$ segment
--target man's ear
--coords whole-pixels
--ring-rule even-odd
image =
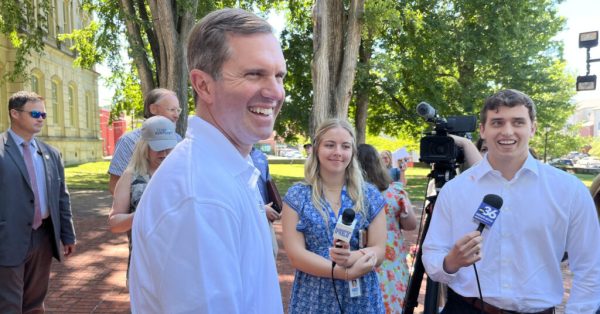
[[[156,109],[155,109],[157,105],[158,104],[153,103],[151,105],[150,103],[148,110],[149,108],[150,113],[153,115],[157,115]]]
[[[9,110],[10,117],[14,119],[18,118],[17,117],[18,111],[16,110],[11,110],[13,109]]]
[[[213,86],[214,80],[210,74],[198,69],[194,69],[190,71],[189,77],[192,88],[194,89],[202,103],[207,104],[213,103],[214,91]]]
[[[484,139],[482,136],[482,135],[484,132],[485,131],[485,127],[483,123],[480,123],[479,128],[480,137],[483,139]]]

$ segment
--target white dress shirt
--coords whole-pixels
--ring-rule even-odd
[[[563,296],[563,287],[560,263],[565,251],[569,253],[569,266],[573,273],[573,283],[565,313],[594,313],[600,305],[600,228],[595,207],[588,190],[578,178],[563,171],[537,161],[530,155],[522,167],[510,181],[503,178],[500,172],[493,169],[486,158],[444,185],[437,199],[429,229],[423,247],[423,263],[429,276],[436,281],[446,283],[459,294],[466,297],[479,297],[473,266],[464,267],[454,274],[448,274],[443,269],[443,260],[458,239],[477,228],[478,224],[472,219],[485,194],[496,194],[502,197],[503,205],[492,227],[483,231],[482,261],[476,262],[484,301],[504,309],[525,312],[539,311],[560,304]]]
[[[271,249],[271,238],[267,221],[257,200],[256,171],[230,142],[214,127],[198,117],[191,117],[186,138],[171,152],[153,176],[142,197],[134,217],[132,233],[132,251],[129,283],[132,312],[139,313],[282,313],[283,309],[277,273]]]

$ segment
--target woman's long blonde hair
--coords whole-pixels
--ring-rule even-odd
[[[150,174],[150,164],[148,156],[149,145],[147,141],[140,137],[136,144],[130,161],[125,171],[129,171],[134,174],[142,175],[142,176]]]
[[[394,164],[392,159],[392,155],[390,151],[388,150],[382,150],[380,153],[381,157],[385,156],[388,157],[389,163],[382,162],[386,169],[388,169],[393,168],[393,164]]]
[[[324,134],[328,131],[334,128],[342,128],[349,132],[352,138],[352,153],[351,160],[345,171],[345,181],[347,192],[350,197],[355,203],[355,212],[360,212],[364,218],[366,216],[364,206],[364,192],[363,188],[364,182],[360,168],[356,158],[357,148],[355,140],[356,139],[353,127],[345,120],[337,119],[330,119],[325,121],[319,126],[315,132],[315,137],[313,143],[313,152],[308,158],[305,164],[305,178],[306,184],[310,185],[312,190],[312,195],[311,200],[314,205],[327,223],[328,223],[329,216],[324,209],[325,200],[323,195],[323,183],[320,174],[320,164],[318,159],[320,142]]]

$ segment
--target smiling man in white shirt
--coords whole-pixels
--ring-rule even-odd
[[[481,113],[480,132],[489,149],[482,161],[447,183],[442,189],[437,199],[429,230],[423,245],[423,262],[428,274],[432,279],[449,285],[448,300],[443,313],[451,314],[488,313],[515,313],[553,313],[555,306],[561,303],[563,295],[562,275],[559,263],[565,251],[569,253],[569,264],[574,276],[566,313],[596,313],[600,304],[600,250],[596,249],[600,239],[600,228],[593,201],[583,183],[574,176],[536,160],[529,154],[529,141],[536,131],[535,104],[526,94],[515,90],[503,90],[487,98]],[[503,200],[503,205],[492,227],[479,234],[473,214],[486,194],[498,194]],[[474,268],[476,262],[484,303],[482,312]]]
[[[269,229],[257,183],[260,173],[252,164],[249,154],[253,144],[271,135],[276,117],[280,110],[285,96],[283,85],[286,67],[281,47],[268,23],[251,13],[238,9],[225,9],[210,13],[193,28],[188,39],[188,57],[189,75],[196,102],[196,116],[189,119],[186,137],[165,160],[148,185],[140,202],[133,222],[131,267],[129,280],[132,312],[138,313],[283,313],[283,308]]]

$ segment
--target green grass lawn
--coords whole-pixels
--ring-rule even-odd
[[[108,190],[108,182],[109,176],[107,172],[109,165],[109,161],[104,161],[100,162],[94,162],[73,166],[69,166],[65,167],[65,173],[68,189],[80,189],[103,190]]]
[[[65,168],[65,172],[67,183],[69,189],[82,189],[107,190],[108,184],[108,176],[107,172],[109,165],[109,161],[102,161],[83,164],[75,166],[70,166]],[[271,164],[270,171],[276,182],[282,197],[294,182],[302,181],[304,174],[304,164]],[[406,188],[413,202],[421,202],[424,198],[428,179],[427,176],[430,171],[428,168],[413,167],[408,169],[406,174],[408,183]],[[591,174],[575,174],[586,186],[590,186],[595,176]]]
[[[596,175],[594,174],[575,174],[575,176],[579,178],[587,187],[591,186],[592,182]]]

